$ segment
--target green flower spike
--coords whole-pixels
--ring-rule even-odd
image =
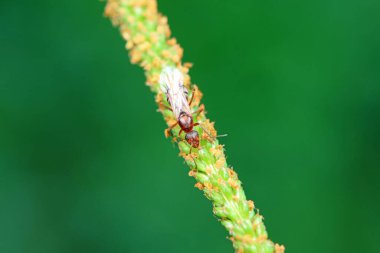
[[[180,154],[185,160],[190,169],[189,176],[194,177],[197,182],[195,186],[213,203],[213,213],[227,230],[236,252],[269,253],[278,252],[284,252],[284,247],[274,243],[268,239],[262,216],[255,212],[253,201],[247,201],[242,187],[236,172],[227,165],[223,146],[219,144],[214,124],[207,119],[205,115],[204,106],[200,103],[202,94],[196,85],[192,85],[188,73],[191,63],[181,63],[183,50],[177,43],[176,39],[171,37],[171,32],[167,22],[167,18],[158,12],[156,0],[108,0],[105,13],[112,21],[114,25],[119,27],[123,38],[127,41],[126,47],[129,52],[131,63],[140,65],[144,69],[148,85],[156,96],[158,107],[168,125],[172,127],[177,121],[170,109],[165,96],[160,89],[159,80],[161,72],[167,66],[177,67],[183,74],[185,87],[195,95],[191,107],[192,111],[202,111],[194,120],[202,125],[199,129],[200,143],[200,149],[192,148],[179,135],[179,127],[175,127],[170,131],[165,131],[167,138],[170,134],[178,143]]]

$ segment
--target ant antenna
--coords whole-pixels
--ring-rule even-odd
[[[221,137],[227,137],[228,135],[229,134],[224,134],[218,135],[214,137],[203,127],[202,126],[200,123],[199,125],[207,135],[211,138],[212,138],[213,141],[216,141],[216,138]]]

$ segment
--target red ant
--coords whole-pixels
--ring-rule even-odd
[[[190,101],[187,100],[188,94],[187,90],[183,84],[183,76],[181,72],[176,68],[166,67],[161,74],[160,80],[161,88],[166,95],[167,96],[167,100],[171,107],[170,109],[174,114],[178,121],[167,130],[169,132],[178,124],[181,129],[178,136],[180,136],[183,131],[186,133],[185,138],[186,142],[194,148],[199,148],[199,133],[192,128],[199,125],[199,123],[194,123],[194,122],[190,106],[192,103],[194,98],[195,90],[193,90],[192,95]],[[203,111],[203,108],[201,108],[196,111],[197,115]]]

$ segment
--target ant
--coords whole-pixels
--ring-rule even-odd
[[[192,103],[194,98],[195,90],[193,90],[192,95],[190,101],[187,100],[188,92],[186,88],[183,84],[183,76],[181,72],[176,68],[170,67],[166,67],[162,72],[160,78],[160,82],[162,91],[166,94],[168,103],[170,104],[171,108],[169,108],[174,114],[177,120],[177,122],[166,130],[169,132],[178,124],[181,129],[178,136],[180,136],[183,131],[186,133],[185,138],[186,142],[194,148],[199,148],[199,136],[198,132],[193,128],[199,125],[199,123],[194,123],[194,122],[190,106]],[[203,110],[201,106],[196,112],[198,116]]]

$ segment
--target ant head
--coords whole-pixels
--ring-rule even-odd
[[[180,116],[179,114],[178,122],[181,128],[182,129],[187,133],[189,133],[193,128],[193,119],[191,115],[189,115],[185,112],[181,112]]]
[[[198,148],[199,146],[199,139],[198,132],[196,131],[192,131],[188,132],[185,136],[185,138],[188,143],[189,144],[194,148]]]

